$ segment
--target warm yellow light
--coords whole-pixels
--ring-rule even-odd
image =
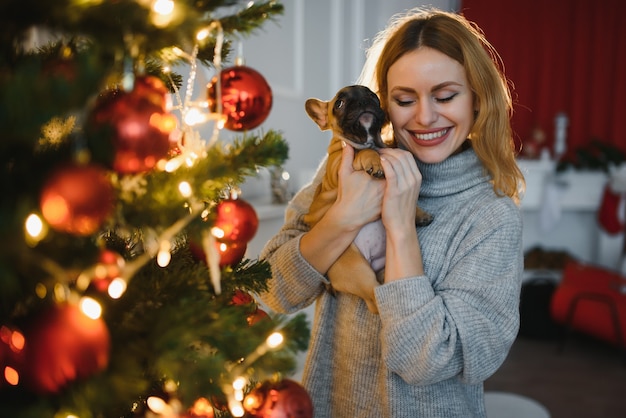
[[[219,239],[224,237],[225,236],[225,232],[220,228],[218,227],[214,227],[211,229],[211,233],[214,237]]]
[[[266,342],[269,348],[273,349],[279,346],[283,343],[284,339],[284,338],[282,334],[278,332],[273,332],[266,340]]]
[[[236,390],[243,390],[245,387],[247,383],[247,379],[246,379],[243,377],[239,377],[233,381],[233,388]]]
[[[164,267],[168,266],[171,260],[171,254],[169,251],[165,250],[161,250],[158,252],[157,259],[157,263],[160,267]]]
[[[205,29],[202,29],[197,33],[196,38],[199,41],[201,41],[205,39],[209,36],[210,32],[211,31],[207,28],[203,28]]]
[[[92,319],[99,319],[102,313],[102,308],[100,304],[94,299],[89,297],[83,297],[80,301],[79,306],[81,311],[87,316]]]
[[[186,198],[190,197],[192,194],[192,189],[190,184],[186,181],[181,181],[183,182],[179,183],[178,188],[182,196]]]
[[[31,237],[35,238],[41,234],[43,230],[43,223],[40,217],[35,214],[32,214],[27,217],[25,224],[26,230]]]
[[[229,409],[233,417],[243,417],[245,412],[241,403],[236,401],[234,399],[230,401],[229,402]]]
[[[188,126],[192,126],[204,123],[208,120],[207,114],[199,109],[194,107],[187,110],[184,116],[184,121]]]
[[[152,4],[152,9],[154,12],[164,16],[172,13],[174,9],[174,1],[172,0],[157,0]]]
[[[25,221],[24,227],[26,233],[27,241],[32,243],[36,243],[42,240],[47,234],[47,227],[41,218],[41,217],[33,213],[28,216]]]
[[[199,158],[197,154],[193,152],[190,152],[185,160],[185,164],[189,167],[192,167],[197,159]]]
[[[127,288],[127,282],[121,278],[116,278],[109,284],[108,289],[108,293],[111,298],[115,299],[119,299],[125,292]]]
[[[11,331],[10,344],[13,351],[19,352],[24,349],[25,343],[25,338],[23,334],[21,332],[17,331],[13,331],[12,333]]]
[[[167,172],[171,173],[173,172],[181,166],[182,162],[182,160],[178,158],[173,158],[166,162],[165,165],[164,170]]]
[[[14,386],[18,385],[19,381],[19,373],[13,368],[7,365],[4,369],[4,378],[6,382],[10,385]]]
[[[164,414],[169,411],[170,408],[164,400],[158,397],[154,396],[149,396],[146,402],[146,403],[149,409],[154,412],[158,414]]]
[[[165,267],[170,264],[171,258],[171,242],[165,240],[160,243],[160,248],[157,255],[157,264],[161,267]]]

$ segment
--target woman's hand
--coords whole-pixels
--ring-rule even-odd
[[[386,248],[385,283],[424,274],[423,262],[415,225],[416,207],[422,180],[422,176],[415,162],[414,156],[410,152],[398,149],[382,149],[381,158],[386,180],[386,185],[382,205],[381,218],[386,230]]]
[[[386,186],[382,206],[382,219],[386,228],[405,228],[411,226],[415,227],[415,215],[416,205],[422,181],[422,176],[415,162],[414,157],[410,152],[399,149],[386,148],[381,150],[381,157],[386,180]]]
[[[341,162],[338,175],[339,179],[338,194],[334,207],[330,210],[345,218],[346,222],[353,224],[359,229],[364,225],[380,218],[385,187],[385,181],[383,180],[374,178],[365,172],[360,170],[355,172],[352,165],[354,159],[355,151],[351,145],[344,143]]]

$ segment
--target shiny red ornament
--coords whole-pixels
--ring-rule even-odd
[[[218,228],[223,232],[223,236],[219,236],[217,240],[227,243],[247,243],[253,238],[257,231],[259,222],[255,209],[247,202],[241,199],[234,199],[230,198],[222,201],[218,204],[216,209],[217,213],[215,224],[214,226]]]
[[[243,404],[244,408],[251,418],[313,418],[313,408],[312,401],[308,393],[301,385],[294,381],[289,379],[284,379],[277,382],[266,381],[251,391],[245,398]]]
[[[247,246],[246,243],[231,242],[229,243],[218,242],[216,243],[220,259],[219,266],[222,268],[226,266],[234,266],[240,262],[244,257],[247,250]]]
[[[263,320],[270,320],[271,322],[271,318],[267,312],[261,309],[258,308],[246,318],[249,326],[252,326]]]
[[[225,126],[228,130],[238,131],[251,130],[263,123],[271,111],[273,100],[271,88],[264,77],[257,71],[249,67],[241,65],[222,69],[221,74],[221,94],[222,114],[227,118]],[[217,112],[217,75],[208,84],[207,93],[209,108],[212,112]]]
[[[113,169],[121,174],[132,174],[147,171],[153,168],[160,159],[167,157],[171,147],[170,136],[177,126],[177,118],[166,110],[166,96],[167,90],[161,81],[153,76],[137,77],[133,91],[127,92],[117,90],[105,93],[96,104],[90,116],[91,129],[110,129],[114,148]]]
[[[59,304],[41,312],[24,332],[25,340],[24,366],[20,369],[26,387],[37,393],[48,394],[58,393],[69,383],[78,379],[89,377],[107,368],[109,358],[110,340],[109,331],[103,319],[91,319],[84,314],[77,305],[69,304]]]
[[[90,235],[97,231],[112,212],[114,207],[114,190],[104,169],[96,165],[81,165],[72,164],[60,168],[53,172],[48,180],[44,183],[40,197],[40,207],[43,217],[55,230],[72,234],[84,236]]]
[[[232,305],[246,305],[250,304],[254,302],[254,298],[248,293],[238,289],[236,289],[231,300]]]
[[[247,245],[244,243],[239,243],[235,242],[231,243],[226,243],[215,241],[215,247],[220,256],[219,268],[223,268],[227,266],[234,266],[242,260],[247,250]],[[195,260],[205,262],[206,264],[206,255],[202,246],[202,245],[194,241],[190,241],[189,246],[191,253]]]

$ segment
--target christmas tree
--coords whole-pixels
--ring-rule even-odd
[[[283,317],[263,311],[254,296],[267,288],[271,270],[265,261],[245,258],[246,247],[259,225],[254,209],[240,194],[238,186],[261,167],[281,166],[288,157],[288,147],[278,130],[256,131],[271,109],[271,89],[261,74],[243,64],[236,52],[239,41],[280,16],[284,6],[274,1],[246,2],[223,0],[4,0],[0,5],[0,121],[2,128],[0,146],[0,417],[194,417],[267,416],[311,416],[310,400],[303,388],[287,377],[295,368],[295,355],[307,347],[309,329],[303,315]],[[208,85],[197,86],[197,68],[206,68],[216,74]],[[30,41],[35,37],[46,40],[33,48]]]

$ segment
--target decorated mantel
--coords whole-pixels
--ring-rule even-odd
[[[541,146],[543,133],[536,134],[532,137],[540,141],[531,141],[532,154],[523,154],[518,163],[526,178],[526,192],[522,202],[524,221],[524,243],[526,249],[541,248],[558,252],[566,252],[578,259],[614,270],[621,270],[624,258],[624,235],[626,211],[626,158],[622,152],[595,139],[585,146],[571,151],[560,145],[551,150]],[[559,137],[559,127],[557,123],[555,136]],[[565,144],[564,140],[555,144]]]

